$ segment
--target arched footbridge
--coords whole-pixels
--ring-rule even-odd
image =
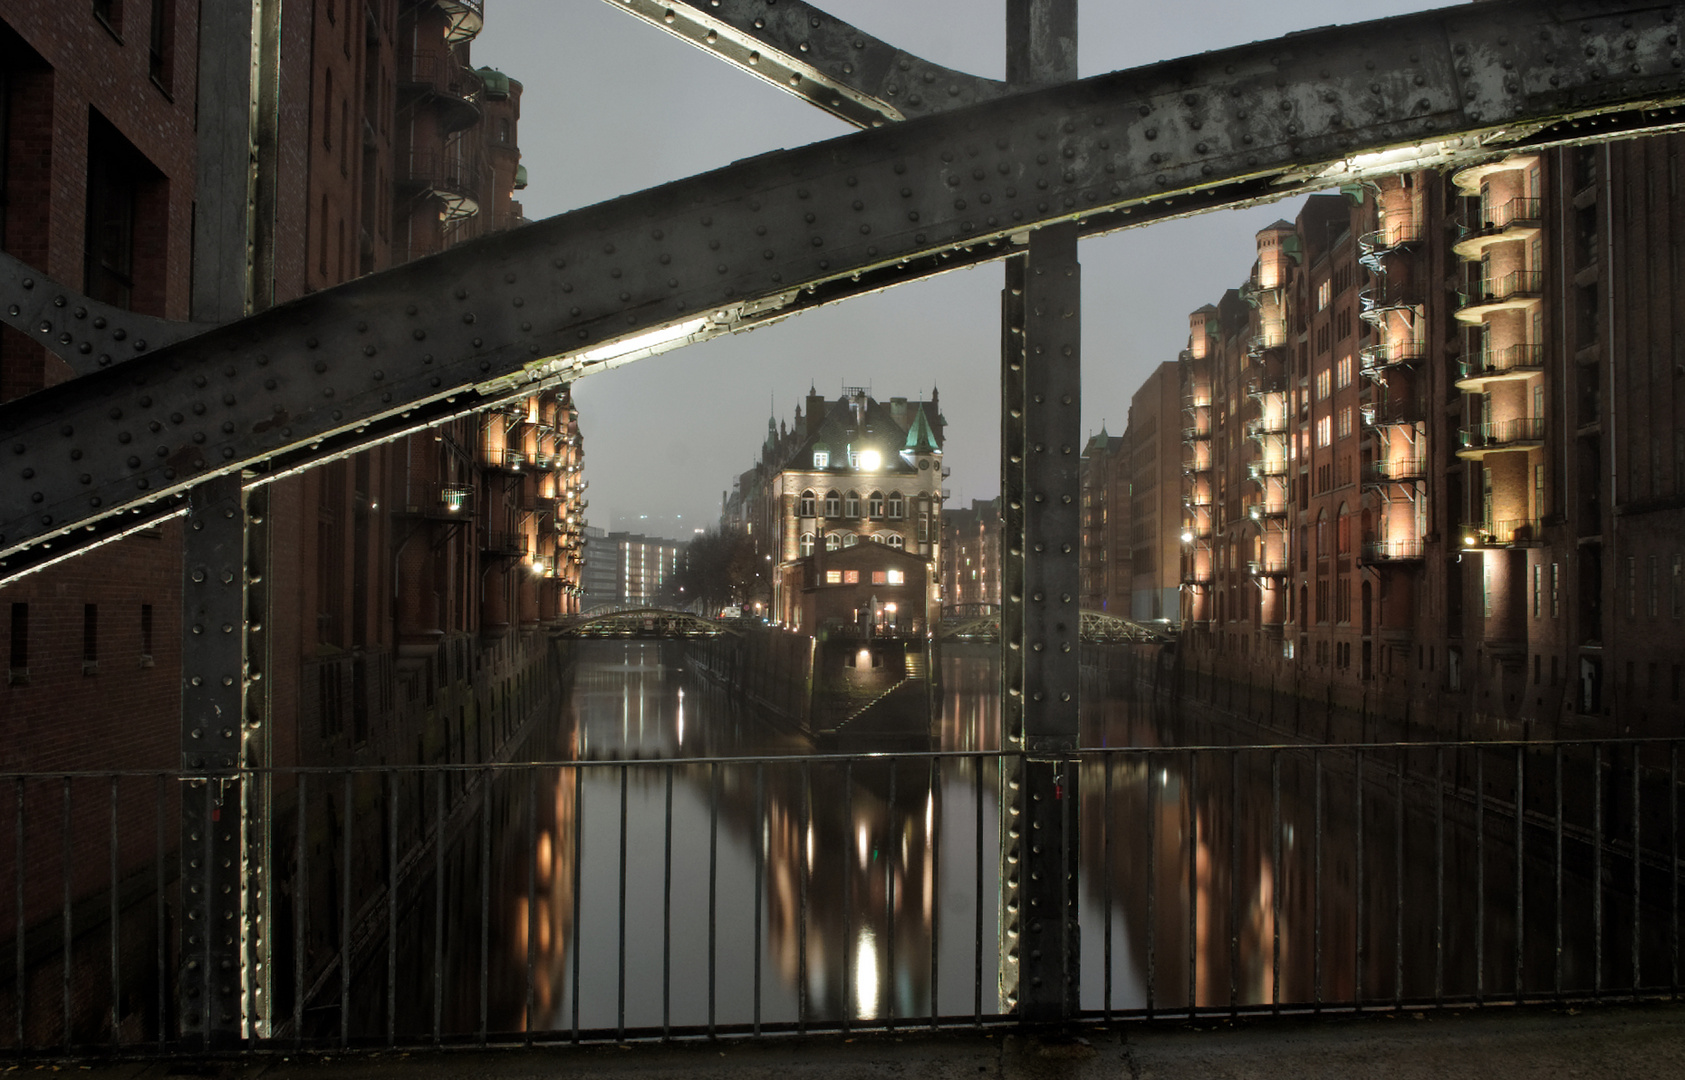
[[[742,630],[735,626],[690,612],[648,607],[639,607],[590,612],[570,619],[553,631],[553,637],[565,639],[698,639],[742,636]]]
[[[1080,639],[1084,644],[1160,644],[1175,641],[1175,635],[1164,625],[1143,624],[1084,608],[1080,613],[1081,618]],[[962,642],[995,642],[1000,640],[1001,619],[998,611],[953,619],[945,619],[938,632],[938,640]]]

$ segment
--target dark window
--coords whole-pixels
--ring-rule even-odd
[[[93,0],[92,9],[95,16],[110,30],[115,34],[120,34],[122,14],[122,0]]]
[[[91,124],[88,163],[87,207],[84,264],[85,290],[90,297],[124,308],[130,308],[134,286],[134,251],[136,178],[129,166],[121,138],[104,123]]]
[[[29,662],[29,605],[25,602],[14,602],[11,606],[10,631],[10,655],[9,666],[12,672],[19,673],[27,670]]]
[[[141,636],[141,666],[150,666],[153,652],[153,609],[151,604],[142,604],[140,620]]]
[[[321,120],[322,132],[322,144],[325,149],[332,149],[332,125],[333,76],[331,67],[325,71],[325,82]]]
[[[84,674],[97,669],[98,657],[98,608],[96,604],[84,604],[83,644],[83,666]]]
[[[170,92],[173,72],[173,53],[175,4],[173,0],[152,0],[149,39],[149,75],[166,93]]]

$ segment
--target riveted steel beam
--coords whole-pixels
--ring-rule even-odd
[[[1002,82],[955,71],[901,50],[801,0],[785,0],[771,5],[762,0],[610,0],[606,1],[856,126],[873,127],[892,121],[931,115],[999,98],[1008,91]]]
[[[21,332],[69,364],[77,375],[86,375],[203,333],[206,326],[145,316],[92,299],[44,275],[9,254],[0,251],[0,320]]]
[[[1145,218],[1318,189],[1356,177],[1485,158],[1515,146],[1576,142],[1679,127],[1685,91],[1676,6],[1660,4],[1494,2],[1304,34],[1089,79],[761,157],[505,233],[302,299],[0,408],[0,580],[177,508],[160,501],[211,475],[253,468],[270,477],[473,409],[547,381],[566,381],[656,351],[780,317],[823,295],[840,297],[934,273],[957,261],[1004,256],[1009,235],[1063,220],[1091,233]]]

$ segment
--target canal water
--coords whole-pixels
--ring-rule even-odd
[[[872,746],[847,746],[848,759],[815,760],[804,737],[692,676],[672,642],[582,642],[559,714],[532,738],[531,759],[582,763],[506,774],[493,801],[490,853],[462,848],[460,882],[451,884],[443,1027],[473,1032],[482,990],[487,1030],[594,1031],[949,1018],[997,1014],[997,796],[998,668],[989,646],[945,649],[932,758],[871,758]],[[1085,687],[1080,775],[1082,1003],[1088,1009],[1173,1011],[1198,1006],[1490,999],[1678,981],[1678,887],[1620,845],[1638,818],[1552,816],[1558,792],[1585,803],[1582,761],[1492,749],[1222,749],[1262,741],[1233,716],[1171,704],[1130,681]],[[1599,805],[1640,804],[1619,786],[1626,761],[1600,757]],[[399,1026],[426,1030],[429,995],[404,991],[417,1007]],[[1527,810],[1518,832],[1511,793],[1520,759]]]

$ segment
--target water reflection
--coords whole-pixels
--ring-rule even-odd
[[[641,1030],[997,1012],[997,768],[987,757],[802,762],[808,742],[686,674],[675,645],[589,643],[578,653],[566,708],[529,748],[531,759],[581,764],[501,773],[490,785],[490,816],[464,834],[444,874],[444,1030],[465,1031],[487,1030]],[[1652,928],[1633,938],[1633,906],[1618,890],[1597,897],[1570,837],[1563,874],[1546,844],[1529,843],[1519,866],[1496,800],[1472,795],[1501,789],[1503,757],[1466,751],[1179,750],[1237,740],[1223,725],[1128,688],[1084,692],[1083,744],[1120,749],[1086,754],[1080,772],[1083,1006],[1092,1009],[1147,1009],[1499,995],[1619,982],[1616,957],[1635,956],[1645,978],[1660,978],[1669,940]],[[998,745],[997,667],[989,651],[954,649],[943,658],[943,705],[934,735],[941,751],[990,751]],[[431,969],[423,962],[405,1025],[426,1030]],[[412,928],[422,944],[434,932],[423,907]],[[695,760],[768,756],[758,763]]]

